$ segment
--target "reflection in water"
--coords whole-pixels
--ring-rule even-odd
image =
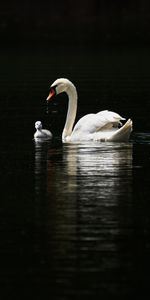
[[[82,296],[89,294],[91,300],[94,294],[96,299],[107,299],[107,293],[119,295],[118,299],[132,299],[140,294],[141,298],[149,291],[150,282],[149,278],[150,262],[150,178],[149,174],[150,162],[150,124],[149,120],[150,102],[150,60],[149,49],[143,48],[137,49],[131,48],[117,49],[110,47],[100,52],[82,49],[77,52],[67,48],[62,51],[62,59],[60,59],[60,50],[49,52],[44,50],[42,44],[42,50],[33,51],[12,51],[1,56],[1,126],[1,207],[0,211],[1,229],[0,249],[1,265],[1,290],[4,286],[4,298],[11,299],[13,294],[25,292],[27,297],[32,293],[32,297],[38,299],[83,299]],[[35,150],[31,141],[33,134],[33,118],[41,117],[44,122],[50,121],[52,130],[58,135],[64,123],[64,114],[65,98],[49,107],[49,115],[45,114],[45,103],[42,99],[50,77],[56,78],[60,70],[64,70],[64,65],[66,71],[80,86],[80,104],[79,117],[100,107],[115,107],[126,116],[130,114],[134,120],[133,145],[133,168],[132,164],[132,144],[117,144],[63,145],[57,140],[40,144],[35,143]],[[48,297],[42,294],[47,290]],[[9,297],[5,294],[11,290]],[[8,90],[12,91],[8,97]],[[99,297],[104,293],[105,297]]]
[[[132,226],[131,210],[132,206],[132,144],[128,143],[108,143],[96,144],[98,143],[84,144],[66,144],[57,146],[43,143],[36,145],[35,152],[35,187],[39,208],[40,215],[42,207],[42,202],[45,201],[47,214],[42,221],[46,232],[45,240],[46,256],[47,262],[50,266],[48,275],[49,285],[53,286],[54,292],[59,296],[66,296],[74,293],[78,295],[95,294],[103,295],[103,293],[124,295],[127,291],[127,287],[133,289],[129,283],[129,265],[131,274],[133,265],[132,258],[132,249],[126,252],[126,244],[123,254],[120,254],[123,243],[121,240]],[[43,193],[43,180],[45,183],[45,196]],[[124,273],[123,277],[120,277],[120,272]]]
[[[37,197],[43,192],[45,191],[45,185],[47,182],[47,159],[48,143],[45,142],[41,140],[42,141],[37,141],[39,140],[35,141],[35,174],[36,178],[35,189],[35,193]],[[44,186],[43,184],[44,182]]]

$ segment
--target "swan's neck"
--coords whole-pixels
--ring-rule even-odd
[[[68,106],[68,108],[66,120],[62,135],[62,140],[64,141],[71,135],[73,126],[75,120],[77,109],[77,92],[75,87],[72,83],[68,88],[66,92],[68,96],[69,101]]]

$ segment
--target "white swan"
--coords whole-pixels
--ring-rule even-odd
[[[89,140],[96,141],[108,141],[121,142],[128,141],[132,130],[132,121],[130,118],[122,127],[121,120],[126,120],[118,114],[107,110],[101,111],[95,114],[88,114],[81,118],[73,128],[74,123],[76,115],[77,107],[77,92],[76,88],[70,80],[63,78],[58,79],[51,85],[49,94],[46,101],[50,101],[54,95],[58,95],[59,93],[66,92],[68,96],[69,100],[68,109],[66,120],[62,135],[62,142],[70,142],[91,141]]]
[[[36,121],[35,124],[36,132],[34,134],[34,139],[52,139],[52,134],[49,130],[43,129],[42,128],[42,122],[40,121]]]

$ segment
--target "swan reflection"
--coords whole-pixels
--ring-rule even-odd
[[[35,145],[35,179],[36,201],[36,215],[35,219],[37,230],[42,237],[45,237],[44,244],[44,251],[48,262],[50,259],[51,270],[54,280],[57,284],[58,290],[65,290],[73,285],[71,278],[75,276],[76,288],[81,286],[82,279],[84,274],[89,277],[90,283],[96,288],[104,287],[109,289],[109,284],[102,277],[100,282],[97,272],[101,272],[106,275],[108,271],[113,284],[114,272],[124,266],[124,262],[119,255],[118,245],[121,238],[125,234],[126,226],[132,226],[132,216],[131,212],[132,202],[132,144],[126,143],[117,143],[87,144],[64,144],[58,145],[41,143]]]
[[[128,143],[103,143],[100,145],[96,143],[86,144],[66,144],[56,147],[46,143],[36,144],[35,159],[35,189],[37,197],[37,201],[38,205],[42,205],[44,197],[48,199],[47,205],[49,205],[47,213],[54,222],[58,231],[66,230],[66,235],[75,235],[75,227],[70,224],[78,225],[83,222],[97,222],[101,226],[112,223],[112,227],[119,228],[118,221],[119,217],[111,207],[118,209],[120,205],[130,206],[132,201],[132,144]],[[51,214],[58,216],[54,220]]]
[[[116,144],[112,143],[103,143],[100,145],[96,143],[94,144],[79,144],[73,145],[71,144],[65,145],[63,158],[65,162],[66,168],[66,172],[68,175],[68,189],[72,180],[71,174],[72,175],[76,176],[76,184],[79,189],[80,186],[80,196],[81,196],[83,188],[88,197],[89,190],[94,188],[94,197],[100,187],[105,190],[101,190],[101,195],[105,192],[106,197],[106,192],[113,196],[112,191],[113,193],[115,188],[115,195],[118,189],[119,194],[121,189],[125,188],[124,192],[126,193],[127,191],[125,187],[127,181],[129,183],[132,176],[132,144],[128,143],[120,143]]]
[[[35,187],[36,191],[40,191],[40,184],[45,185],[47,195],[55,201],[59,201],[63,202],[65,207],[66,199],[71,198],[71,202],[69,199],[69,205],[78,199],[82,202],[82,199],[89,199],[91,202],[97,199],[105,200],[105,204],[114,203],[121,194],[125,197],[131,193],[132,187],[132,144],[128,143],[104,143],[78,144],[64,144],[56,148],[54,144],[52,148],[51,143],[39,143],[35,143]]]

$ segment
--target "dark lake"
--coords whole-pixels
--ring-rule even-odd
[[[49,46],[42,49],[37,46],[25,48],[25,47],[2,49],[0,57],[1,70],[0,75],[1,88],[0,93],[0,124],[1,128],[0,167],[1,196],[0,215],[0,287],[1,299],[11,299],[12,295],[21,299],[26,298],[32,294],[32,299],[58,299],[63,300],[88,298],[105,299],[110,296],[114,296],[120,299],[138,296],[142,297],[150,294],[150,188],[150,123],[149,119],[150,109],[150,53],[148,48],[119,48],[109,47],[101,49],[71,48],[53,48]],[[59,77],[65,77],[69,79],[76,85],[79,97],[77,119],[87,113],[107,109],[115,111],[124,117],[133,119],[133,131],[129,143],[103,143],[61,144],[61,134],[65,120],[67,105],[67,98],[64,94],[59,96],[48,107],[45,100],[48,94],[50,84]],[[51,130],[55,136],[52,141],[40,143],[33,140],[35,120],[41,120],[44,127]]]

